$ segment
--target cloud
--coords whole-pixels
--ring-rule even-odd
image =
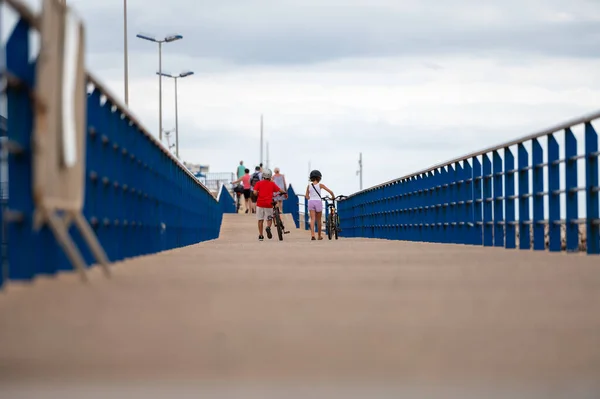
[[[545,55],[590,58],[598,57],[597,47],[600,36],[600,4],[589,0],[529,0],[525,1],[509,0],[494,3],[466,0],[420,0],[387,1],[357,0],[341,3],[330,0],[282,1],[252,0],[226,0],[220,1],[174,0],[167,4],[157,0],[128,0],[130,47],[132,51],[148,51],[153,45],[135,38],[136,32],[149,32],[159,36],[177,32],[185,36],[182,41],[165,45],[165,51],[195,57],[220,59],[238,65],[300,65],[352,58],[413,56],[434,57],[449,55],[492,55],[505,52],[524,55]],[[87,22],[89,44],[93,52],[107,53],[122,47],[122,7],[113,2],[91,2],[87,0],[70,0],[69,4],[78,9]],[[39,1],[27,0],[36,6]]]
[[[502,52],[577,57],[597,57],[597,45],[600,34],[600,6],[595,2],[583,0],[561,1],[532,0],[526,1],[507,0],[493,4],[469,0],[442,1],[438,0],[410,1],[356,1],[342,3],[331,1],[246,1],[239,0],[212,2],[207,1],[177,0],[167,4],[155,0],[129,0],[129,27],[131,34],[142,31],[162,35],[176,32],[184,35],[183,41],[165,46],[169,52],[185,54],[196,57],[221,59],[239,65],[299,65],[351,58],[458,55],[488,55]],[[70,3],[81,9],[91,30],[103,33],[90,36],[90,44],[95,52],[109,52],[122,45],[122,29],[115,21],[122,21],[122,8],[100,2],[93,5],[83,0],[74,0]],[[144,51],[151,45],[136,39],[130,42],[133,51]]]
[[[600,96],[600,59],[596,48],[600,37],[600,5],[596,1],[508,0],[493,5],[468,0],[354,1],[341,6],[331,1],[258,1],[224,0],[219,2],[174,0],[167,6],[154,0],[129,0],[130,109],[154,135],[158,133],[158,66],[157,45],[134,38],[136,32],[143,31],[157,34],[182,33],[185,39],[163,46],[163,69],[174,73],[191,68],[196,74],[178,82],[180,153],[187,162],[210,164],[212,172],[233,171],[241,158],[249,165],[258,164],[260,115],[265,114],[265,140],[269,142],[271,166],[280,166],[294,185],[305,185],[309,160],[313,168],[319,168],[336,192],[350,193],[358,189],[357,167],[358,155],[362,151],[365,168],[364,186],[374,185],[485,147],[500,143],[597,109]],[[68,0],[85,18],[87,30],[87,65],[118,97],[123,98],[122,8],[114,3]],[[174,90],[172,80],[163,79],[163,128],[174,128]]]

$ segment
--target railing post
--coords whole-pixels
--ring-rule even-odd
[[[492,203],[493,199],[492,194],[492,165],[488,154],[483,154],[483,227],[483,246],[493,246],[493,226]]]
[[[441,228],[442,226],[441,241],[439,242],[446,243],[450,242],[449,220],[450,206],[450,197],[449,193],[451,186],[451,166],[449,165],[446,167],[441,167],[441,213],[442,211],[441,220]]]
[[[412,178],[406,180],[406,197],[407,219],[407,223],[409,226],[410,241],[418,241],[419,237],[415,221],[416,221],[416,206],[417,206],[415,198],[416,198],[414,190],[414,177],[410,177]]]
[[[441,217],[442,213],[441,200],[440,192],[441,194],[440,177],[441,177],[439,169],[434,169],[432,175],[432,189],[431,194],[432,208],[432,222],[431,231],[428,237],[425,238],[425,242],[432,242],[436,243],[441,242]]]
[[[533,152],[532,156],[533,172],[533,214],[534,250],[545,250],[545,234],[544,211],[544,191],[543,168],[543,149],[538,139],[533,139],[532,142]]]
[[[577,223],[578,217],[578,181],[577,148],[577,141],[575,136],[569,128],[565,130],[565,174],[566,218],[566,250],[571,252],[579,250],[579,224]]]
[[[549,213],[548,225],[549,243],[549,249],[552,253],[561,251],[561,233],[560,210],[560,194],[559,155],[559,146],[557,141],[553,134],[547,135],[548,145],[548,191]]]
[[[472,245],[483,245],[483,223],[482,219],[483,211],[482,185],[483,185],[482,167],[481,163],[477,157],[472,157],[473,198],[473,238]]]
[[[459,244],[465,244],[466,240],[464,234],[465,230],[464,226],[465,216],[465,201],[464,190],[466,186],[466,180],[464,174],[464,169],[460,162],[455,162],[455,180],[456,188],[454,200],[455,204],[455,212],[453,217],[454,229],[454,243]]]
[[[454,199],[455,185],[455,170],[453,164],[446,165],[445,202],[446,205],[445,210],[446,210],[445,217],[445,243],[449,244],[454,243],[454,228],[452,224],[453,220],[454,205],[453,203]]]
[[[308,206],[308,200],[305,196],[304,199],[304,209],[305,215],[304,213],[305,223],[305,230],[310,230],[310,224]]]
[[[435,198],[434,175],[431,171],[426,174],[426,178],[425,207],[425,218],[424,216],[425,226],[423,231],[422,240],[424,242],[431,241],[435,233],[435,203]]]
[[[505,206],[506,210],[505,225],[505,247],[508,249],[512,249],[516,248],[516,237],[515,214],[515,175],[516,173],[514,160],[514,156],[509,147],[504,147],[504,154],[505,190]]]
[[[599,188],[598,163],[598,136],[591,123],[585,123],[585,148],[586,180],[586,217],[587,221],[586,226],[587,254],[600,254],[600,217],[598,192]]]
[[[500,156],[498,151],[493,151],[493,179],[492,177],[493,185],[493,221],[494,231],[493,235],[494,239],[494,246],[499,247],[504,247],[505,229],[504,230],[504,219],[503,178],[505,174],[502,169],[502,159]]]
[[[523,250],[531,248],[530,206],[529,173],[529,154],[522,142],[518,146],[518,166],[519,214],[519,249]]]
[[[464,207],[464,234],[463,243],[469,245],[474,245],[475,243],[474,234],[476,230],[474,214],[475,210],[474,205],[474,190],[473,169],[468,159],[464,160],[463,173],[463,178],[465,182],[463,186],[463,201],[465,202]]]
[[[423,241],[423,226],[422,228],[423,216],[422,203],[424,195],[422,190],[423,186],[423,175],[416,175],[414,181],[414,215],[415,235],[417,241]]]

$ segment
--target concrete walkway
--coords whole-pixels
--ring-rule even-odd
[[[50,382],[111,385],[127,383],[149,388],[153,384],[251,384],[264,387],[285,383],[339,383],[338,387],[376,383],[379,388],[393,384],[405,394],[413,387],[444,387],[439,397],[452,397],[448,387],[461,387],[457,397],[469,397],[464,388],[484,390],[472,397],[577,397],[600,397],[600,261],[598,257],[360,239],[310,241],[308,232],[294,229],[291,220],[286,221],[292,231],[283,241],[258,242],[255,215],[226,215],[219,239],[113,265],[114,279],[105,280],[99,270],[91,270],[91,284],[83,285],[73,273],[36,281],[30,285],[10,285],[0,296],[0,398]],[[239,397],[267,397],[265,393],[253,396],[247,391]],[[376,397],[372,393],[353,397]],[[435,397],[416,394],[409,397]]]

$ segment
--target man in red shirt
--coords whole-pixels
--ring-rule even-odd
[[[267,220],[266,232],[269,239],[272,239],[271,227],[273,215],[272,200],[273,202],[273,194],[277,193],[286,194],[284,190],[280,189],[272,180],[271,182],[272,173],[270,169],[266,169],[262,174],[263,179],[255,184],[253,193],[256,197],[257,195],[256,212],[258,220],[259,242],[264,240],[263,232],[264,220]]]

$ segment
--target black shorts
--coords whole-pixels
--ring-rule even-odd
[[[251,198],[250,197],[251,190],[249,189],[244,189],[243,194],[245,199]]]

